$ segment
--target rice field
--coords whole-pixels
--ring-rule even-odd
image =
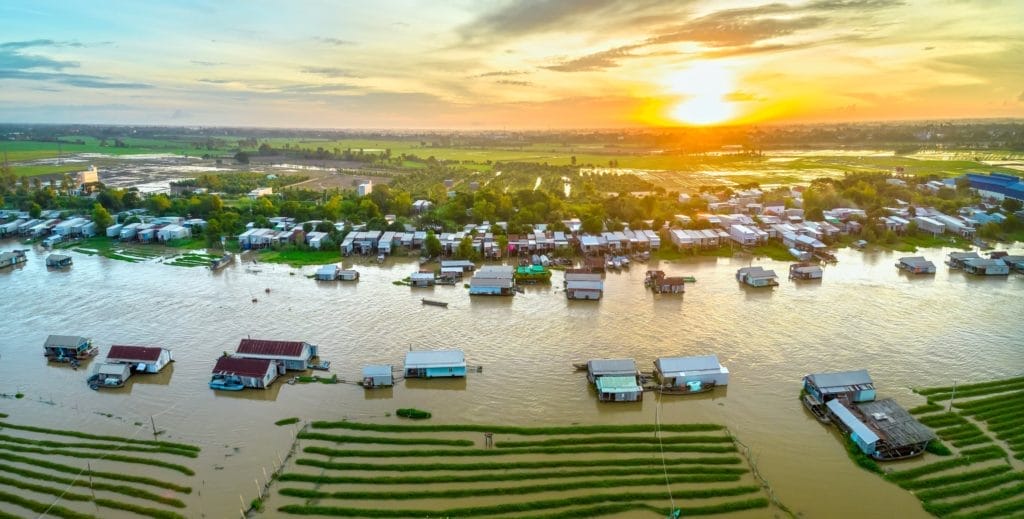
[[[910,410],[922,423],[932,428],[945,445],[955,454],[938,460],[929,456],[907,468],[899,468],[886,473],[884,478],[915,494],[927,512],[942,518],[974,518],[1016,516],[1024,510],[1024,473],[1018,460],[1024,459],[1024,377],[1008,379],[954,386],[915,389],[917,393],[927,398],[927,403]]]
[[[4,414],[0,427],[0,503],[5,503],[3,517],[41,516],[80,519],[109,517],[114,510],[136,516],[163,519],[182,519],[195,515],[188,512],[182,498],[193,491],[189,482],[195,471],[188,466],[188,460],[197,458],[200,448],[187,444],[144,439],[151,436],[148,430],[140,427],[139,434],[129,437],[96,435],[84,432],[44,428],[10,422]],[[158,476],[141,476],[139,472]]]
[[[663,426],[660,438],[653,425],[552,427],[532,428],[510,426],[373,424],[344,422],[314,422],[298,433],[296,454],[276,477],[266,501],[260,504],[269,517],[282,514],[342,517],[591,517],[627,513],[640,517],[666,517],[674,506],[685,516],[726,514],[768,508],[771,503],[761,483],[752,473],[726,428],[712,424],[676,424]]]

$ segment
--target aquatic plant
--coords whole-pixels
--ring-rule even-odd
[[[380,464],[325,461],[317,459],[299,458],[295,464],[333,470],[413,472],[414,471],[491,471],[519,469],[569,468],[613,466],[618,467],[653,466],[661,466],[662,460],[653,458],[579,459],[540,461],[526,461],[458,463],[413,464],[409,463],[391,464]],[[715,457],[668,458],[664,460],[665,465],[731,465],[740,464],[742,460],[735,456]]]
[[[0,464],[0,470],[6,473],[15,474],[27,478],[48,481],[65,485],[84,487],[98,490],[102,490],[157,502],[184,509],[185,505],[181,500],[162,496],[140,489],[124,485],[118,485],[78,478],[78,479],[65,478],[52,474],[37,472],[10,465]]]
[[[9,422],[0,422],[0,428],[14,429],[18,430],[87,439],[133,444],[159,446],[182,450],[192,450],[198,452],[202,449],[193,445],[170,442],[150,440],[141,440],[114,436],[96,435],[74,431],[52,429],[8,423]]]
[[[928,403],[923,405],[912,408],[908,411],[910,414],[917,415],[922,414],[931,413],[943,410],[943,406],[933,403],[930,400]]]
[[[848,456],[860,467],[871,472],[879,473],[879,474],[883,472],[881,468],[876,461],[872,459],[864,453],[861,450],[849,436],[844,436],[844,442]]]
[[[952,442],[952,445],[958,448],[974,445],[978,445],[984,443],[990,443],[993,441],[989,437],[983,434],[979,434],[977,435],[968,437],[956,440]]]
[[[957,400],[951,405],[955,408],[963,410],[967,414],[974,412],[994,409],[1009,404],[1019,403],[1024,396],[1024,391],[1020,391],[981,399],[971,400]]]
[[[516,449],[476,449],[418,450],[385,450],[381,451],[361,450],[343,450],[312,446],[304,447],[303,452],[331,457],[368,457],[372,458],[389,457],[430,457],[503,456],[517,454],[545,454],[550,455],[601,452],[612,453],[663,452],[688,452],[719,453],[736,452],[735,445],[698,445],[589,445],[558,447],[539,447]]]
[[[926,452],[940,456],[947,456],[952,454],[952,451],[938,440],[937,439],[928,443],[926,448]]]
[[[996,517],[1008,517],[1013,512],[1024,510],[1024,499],[1019,499],[1002,503],[992,507],[976,510],[962,514],[956,514],[948,516],[951,519],[976,519]]]
[[[943,516],[968,508],[976,507],[980,505],[987,504],[1024,494],[1024,483],[1002,488],[992,492],[974,495],[970,497],[954,501],[939,502],[929,501],[924,503],[924,509],[930,513],[939,516]]]
[[[108,508],[122,510],[132,512],[136,514],[159,519],[186,519],[182,515],[175,512],[145,507],[129,503],[121,502],[103,498],[98,498],[94,500],[96,505]]]
[[[427,419],[431,418],[432,414],[430,412],[421,410],[414,408],[401,408],[396,410],[396,415],[400,417],[408,418],[413,419]]]
[[[282,481],[305,482],[319,484],[358,484],[381,485],[407,484],[462,483],[508,481],[517,481],[535,479],[551,479],[645,475],[663,473],[658,461],[657,466],[641,467],[621,467],[613,469],[574,471],[550,471],[476,474],[467,475],[449,474],[438,474],[427,476],[403,476],[393,477],[371,476],[367,477],[351,476],[330,476],[318,474],[307,474],[285,473],[278,478]],[[671,475],[693,474],[732,475],[738,476],[749,472],[744,468],[722,467],[698,467],[668,467],[663,470]],[[366,470],[374,470],[367,463]]]
[[[938,487],[943,487],[951,484],[975,481],[979,478],[984,478],[1009,472],[1012,468],[1007,465],[998,465],[971,471],[966,471],[948,475],[922,479],[916,479],[898,482],[899,487],[909,490],[917,490],[932,489]]]
[[[1001,458],[1005,457],[1005,451],[996,446],[992,446],[968,451],[961,451],[961,457],[953,459],[936,462],[911,469],[893,472],[886,475],[887,478],[900,484],[900,482],[910,480],[926,475],[962,466],[966,466],[978,462]]]
[[[938,415],[931,415],[918,418],[919,422],[927,426],[934,428],[942,428],[956,425],[960,425],[969,423],[964,418],[957,414],[953,413],[945,413]]]
[[[1009,472],[1010,468],[1006,466],[993,467],[1001,469],[995,476],[987,477],[980,471],[973,471],[970,480],[964,483],[953,485],[946,485],[936,488],[915,492],[916,496],[923,501],[928,501],[971,494],[997,487],[1012,481],[1024,481],[1024,473],[1016,472]]]
[[[191,494],[192,488],[151,478],[120,473],[83,470],[79,468],[49,461],[0,452],[0,460],[11,461],[45,468],[59,472],[118,481],[132,482],[160,488],[168,489],[187,494]]]
[[[44,513],[65,519],[95,519],[95,517],[90,515],[81,513],[56,505],[46,504],[42,503],[16,495],[0,491],[0,502],[11,504],[27,509],[40,514]]]
[[[660,440],[654,437],[624,436],[605,436],[574,438],[555,438],[538,441],[509,441],[495,442],[495,448],[511,448],[545,446],[579,445],[584,444],[624,443],[635,444],[673,444],[696,443],[730,443],[734,440],[727,436],[716,436],[695,435],[691,436],[680,436],[664,437]]]
[[[315,421],[310,425],[315,429],[343,429],[385,432],[489,432],[497,434],[534,435],[581,435],[607,433],[631,433],[656,432],[656,424],[608,425],[575,426],[567,427],[535,427],[495,426],[471,424],[439,424],[419,425],[377,424],[343,421],[330,422],[324,421]],[[724,426],[716,424],[695,423],[691,424],[663,424],[659,427],[662,432],[694,432],[723,430]]]
[[[0,449],[5,450],[10,450],[23,453],[27,452],[47,455],[50,456],[64,456],[85,459],[104,459],[110,461],[118,461],[126,463],[131,463],[155,466],[177,471],[190,476],[195,474],[193,470],[184,466],[159,460],[144,458],[133,457],[107,453],[91,453],[67,450],[50,450],[19,445],[0,444]]]
[[[955,387],[958,394],[964,390],[972,390],[986,388],[1002,387],[1009,384],[1024,383],[1024,376],[1014,378],[999,380],[953,386],[936,387],[920,389],[914,389],[915,392],[924,396],[943,393],[951,393]]]
[[[63,489],[56,488],[40,485],[2,476],[0,476],[0,484],[17,488],[41,494],[46,494],[55,496],[59,496],[63,499],[71,501],[90,501],[91,497],[87,495],[67,492]]]
[[[119,451],[125,451],[147,453],[163,453],[195,458],[199,455],[197,451],[165,447],[147,447],[131,445],[120,445],[112,446],[108,444],[96,443],[76,443],[58,442],[47,440],[38,440],[4,435],[0,435],[0,441],[30,445],[36,445],[41,447],[60,448],[71,448],[97,450],[111,450],[112,447]]]
[[[404,438],[384,437],[341,435],[335,435],[323,433],[309,432],[300,432],[297,436],[301,439],[309,439],[340,443],[381,444],[410,445],[437,445],[460,446],[473,446],[474,442],[470,440],[427,438]]]
[[[275,422],[275,425],[279,426],[283,426],[297,423],[301,420],[297,417],[292,417],[290,418],[283,419]]]

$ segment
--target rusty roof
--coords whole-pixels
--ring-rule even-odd
[[[154,362],[158,360],[164,348],[154,347],[133,346],[123,345],[112,345],[107,356],[107,360],[122,360],[133,361]]]
[[[235,353],[244,354],[275,356],[300,357],[302,354],[304,342],[300,341],[282,341],[272,340],[242,339]]]
[[[270,369],[272,361],[268,359],[248,359],[222,356],[218,359],[216,364],[212,371],[215,374],[230,374],[242,376],[263,378]]]

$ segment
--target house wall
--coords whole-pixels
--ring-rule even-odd
[[[566,292],[569,299],[584,300],[597,300],[601,298],[601,292],[596,290],[582,289],[571,289]]]
[[[642,397],[642,391],[636,391],[638,392],[616,393],[599,393],[598,396],[600,401],[616,402],[633,402],[640,401]]]
[[[462,366],[457,367],[437,367],[427,368],[425,371],[425,378],[454,377],[462,377],[466,376],[466,367]]]

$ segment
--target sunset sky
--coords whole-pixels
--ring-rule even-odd
[[[988,117],[1024,117],[1024,0],[966,0],[667,1],[539,0],[517,2],[433,1],[369,2],[259,1],[93,2],[35,0],[0,2],[0,122],[96,123],[353,128],[534,129]]]

